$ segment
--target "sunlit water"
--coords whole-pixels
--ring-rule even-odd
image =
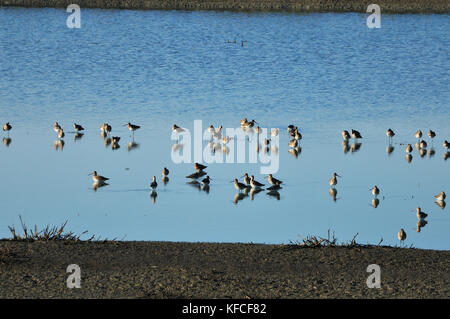
[[[19,225],[19,214],[28,225],[56,225],[68,220],[68,230],[80,233],[85,230],[100,237],[139,240],[285,243],[309,234],[326,236],[329,228],[341,242],[349,240],[358,232],[357,241],[363,243],[398,245],[397,232],[404,227],[408,237],[403,245],[436,249],[450,249],[450,207],[442,209],[435,204],[433,196],[442,191],[449,193],[449,160],[444,160],[443,139],[450,139],[448,15],[382,15],[382,29],[371,30],[366,27],[366,14],[310,14],[136,11],[102,10],[82,10],[82,28],[77,30],[66,28],[67,13],[61,9],[0,8],[0,122],[10,121],[14,128],[9,134],[1,132],[4,143],[0,148],[0,237],[10,237],[7,225]],[[212,180],[209,194],[187,184],[186,176],[194,171],[193,164],[174,164],[171,159],[172,144],[170,127],[174,123],[192,130],[196,119],[202,120],[204,129],[210,126],[238,127],[242,117],[257,120],[263,128],[280,127],[279,153],[280,167],[275,176],[285,182],[278,199],[263,192],[234,203],[236,192],[231,181],[247,172],[263,183],[268,182],[259,171],[261,164],[210,164],[207,171]],[[420,128],[434,154],[421,157],[415,148],[410,163],[405,160],[405,143],[416,143],[413,133]],[[343,152],[341,130],[357,128],[364,137],[357,152]],[[297,159],[288,152],[287,124],[297,124],[302,131],[301,151]],[[103,121],[113,125],[112,135],[122,136],[117,150],[105,145],[98,128]],[[63,149],[54,150],[55,134],[51,128],[57,120],[67,132]],[[109,185],[93,191],[90,174],[94,169],[111,179]],[[334,171],[343,176],[338,182],[336,201],[329,195],[328,180]],[[143,126],[133,135],[138,147],[129,151],[127,145],[133,138],[123,125],[129,121]],[[415,210],[418,205],[428,214],[427,225],[417,232]],[[375,184],[381,189],[379,206],[373,209],[370,189]],[[83,137],[74,142],[73,121],[87,128]],[[155,204],[150,195],[149,184],[154,174],[159,182]],[[393,151],[387,155],[387,128],[394,128]],[[161,181],[161,170],[165,165],[170,171],[170,181],[165,187]],[[425,133],[431,128],[438,134],[432,143]]]

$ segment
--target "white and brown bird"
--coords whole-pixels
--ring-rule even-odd
[[[352,129],[351,130],[351,136],[355,139],[359,139],[363,138],[359,131]]]
[[[53,126],[53,129],[57,134],[61,128],[61,126],[57,123],[59,122],[55,122]]]
[[[172,127],[172,131],[175,133],[180,133],[185,131],[184,129],[180,127],[175,124],[173,124]]]
[[[392,139],[395,135],[394,131],[393,130],[389,128],[386,132],[386,135],[390,138],[388,139]]]
[[[74,123],[73,126],[75,131],[79,132],[84,130],[83,126],[82,126],[78,124]]]
[[[428,134],[429,138],[433,139],[436,135],[436,133],[434,131],[430,130],[429,129]]]
[[[140,127],[140,126],[132,124],[129,122],[126,124],[125,124],[128,128],[128,130],[133,132],[139,129]]]
[[[446,195],[444,191],[443,191],[438,194],[434,196],[436,200],[440,201],[444,201],[446,197]]]
[[[298,140],[294,139],[290,140],[290,141],[288,145],[289,147],[294,148],[298,146]]]
[[[372,194],[376,197],[378,196],[380,192],[379,188],[375,185],[375,187],[374,185],[371,189]]]
[[[202,172],[205,168],[206,170],[207,166],[197,163],[194,164],[195,169],[199,172]]]
[[[238,180],[236,179],[233,180],[235,188],[239,191],[243,190],[248,188],[248,186],[242,183],[238,182]]]
[[[411,145],[412,144],[408,144],[405,149],[406,154],[407,153],[411,153],[413,149]]]
[[[446,140],[444,140],[443,145],[443,147],[447,149],[447,151],[450,147],[450,143]]]
[[[256,188],[260,188],[264,186],[265,186],[265,185],[255,180],[253,174],[250,179],[250,183],[251,187],[255,189]]]
[[[61,129],[59,130],[57,135],[59,139],[61,139],[65,137],[65,133],[64,133],[63,129]]]
[[[152,178],[152,182],[150,183],[150,187],[153,191],[154,190],[156,189],[158,184],[157,185],[156,178],[154,175]]]
[[[247,173],[246,172],[243,176],[243,181],[246,186],[250,186],[250,179]]]
[[[350,138],[350,134],[347,130],[343,130],[341,133],[342,137],[343,137],[344,141],[348,141]]]
[[[268,174],[268,181],[271,185],[276,186],[280,186],[283,182],[273,177],[272,174]]]
[[[418,219],[422,219],[427,217],[429,215],[427,214],[426,213],[422,211],[420,207],[417,207],[416,210],[416,215]]]
[[[273,128],[275,129],[272,129],[271,133],[270,133],[272,137],[278,136],[279,132],[279,129],[277,128]]]
[[[92,178],[94,182],[99,183],[105,182],[106,181],[110,179],[103,176],[98,175],[97,172],[98,171],[93,171],[93,172],[88,175],[92,175]]]
[[[406,238],[407,237],[406,233],[402,227],[398,233],[398,238],[400,241],[404,241]]]
[[[242,126],[246,123],[247,123],[247,118],[243,118],[240,122],[241,127]]]
[[[414,136],[418,139],[420,139],[422,136],[422,131],[421,130],[417,130],[414,134]]]
[[[427,144],[426,141],[422,140],[421,140],[419,144],[419,146],[421,149],[425,149],[427,148]]]
[[[169,171],[165,166],[162,171],[162,175],[164,176],[168,176],[169,175]]]
[[[203,179],[202,182],[203,185],[209,185],[210,183],[210,177],[209,176],[205,176],[207,177]]]
[[[9,131],[13,128],[12,127],[8,121],[7,123],[5,123],[3,127],[3,131]]]
[[[333,173],[333,175],[329,180],[329,184],[332,188],[333,187],[338,183],[337,177],[342,177],[336,173]]]

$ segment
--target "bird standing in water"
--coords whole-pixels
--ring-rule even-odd
[[[333,187],[338,183],[337,178],[338,177],[342,177],[336,173],[333,173],[333,175],[329,180],[329,184],[332,188]]]
[[[387,137],[388,136],[390,142],[392,139],[395,135],[394,131],[393,130],[389,128],[386,132]]]
[[[346,130],[345,130],[341,132],[342,138],[343,136],[344,141],[348,141],[350,139],[350,135],[348,131]]]
[[[3,127],[3,131],[5,131],[9,132],[12,128],[12,127],[8,121],[7,123],[5,123]]]
[[[99,183],[104,182],[110,179],[105,177],[104,177],[97,174],[97,171],[94,171],[88,175],[92,175],[92,178],[94,182]]]
[[[376,186],[372,187],[371,191],[374,196],[376,197],[378,196],[380,192],[379,188],[375,185]]]
[[[150,185],[151,190],[155,190],[156,189],[158,184],[157,185],[156,178],[154,175],[152,178],[152,181]]]
[[[357,131],[353,129],[351,129],[351,135],[354,139],[358,139],[363,138],[359,131]]]
[[[422,131],[421,130],[417,130],[414,134],[414,136],[418,139],[420,139],[422,136]]]
[[[202,172],[205,168],[206,170],[207,166],[197,163],[194,164],[195,169],[199,172]]]
[[[84,130],[84,129],[81,125],[74,123],[73,126],[75,131],[79,132]]]
[[[406,233],[403,228],[399,231],[398,235],[398,239],[401,241],[404,241],[405,240],[407,236]]]

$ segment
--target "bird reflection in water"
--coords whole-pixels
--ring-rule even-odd
[[[446,160],[450,157],[450,152],[446,152],[445,154],[444,152],[443,159]]]
[[[182,143],[176,143],[172,145],[172,151],[173,153],[178,151],[182,151],[184,146],[184,144]]]
[[[169,181],[169,177],[165,176],[163,176],[162,179],[163,184],[166,185],[167,185],[167,184]]]
[[[427,153],[427,150],[423,148],[420,148],[419,150],[419,154],[422,159]]]
[[[109,185],[108,183],[101,181],[97,182],[94,182],[92,185],[93,191],[96,192],[97,190],[98,189],[105,186]]]
[[[329,194],[334,202],[338,201],[337,200],[337,189],[333,187],[329,189]]]
[[[54,149],[57,151],[57,150],[61,150],[62,151],[64,147],[65,143],[64,140],[58,139],[59,140],[55,140],[53,144]]]
[[[355,139],[355,141],[351,146],[351,153],[355,153],[359,151],[362,145],[362,143],[361,142],[357,142]]]
[[[238,193],[236,193],[234,197],[233,202],[235,205],[240,201],[241,201],[246,197],[248,197],[248,195],[244,193],[240,192]]]
[[[74,142],[76,142],[76,141],[81,139],[84,135],[84,133],[82,133],[78,132],[74,134]]]
[[[280,193],[276,190],[269,190],[268,189],[267,194],[269,197],[273,197],[277,199],[278,200],[280,200]]]
[[[371,203],[373,208],[377,208],[378,207],[380,202],[378,198],[374,198]]]
[[[288,152],[295,158],[297,159],[302,150],[302,148],[298,146],[296,146],[298,147],[290,148]]]
[[[386,152],[388,156],[392,155],[392,154],[395,149],[395,147],[393,145],[389,144],[386,149]]]
[[[442,209],[444,209],[446,206],[446,202],[443,200],[437,200],[435,203],[436,205]]]
[[[426,226],[428,222],[424,219],[420,219],[417,221],[416,228],[416,232],[420,232],[422,230],[420,229]]]
[[[249,188],[245,188],[247,189],[244,189],[244,194],[249,195],[250,199],[253,200],[254,200],[256,194],[257,194],[263,190],[262,188],[250,188],[250,191]]]
[[[350,146],[348,140],[343,140],[342,143],[342,149],[345,155],[346,154],[347,154],[350,149]]]
[[[150,192],[150,196],[152,200],[153,204],[155,204],[156,203],[157,193],[153,188]]]
[[[435,151],[433,147],[432,147],[428,150],[428,154],[429,158],[431,158],[435,155]]]
[[[128,151],[129,151],[139,148],[139,144],[137,143],[133,140],[134,141],[130,141],[128,144]]]
[[[192,180],[188,182],[187,183],[187,184],[196,189],[199,191],[201,191],[201,186],[200,182],[199,182],[196,180]]]
[[[2,140],[4,145],[8,147],[9,147],[10,143],[11,145],[12,139],[9,137],[4,137]]]
[[[411,162],[413,158],[414,157],[410,154],[406,154],[405,157],[405,161],[406,159],[407,163],[411,163]]]

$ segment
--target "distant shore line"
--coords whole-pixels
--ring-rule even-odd
[[[397,14],[410,13],[435,13],[444,14],[450,12],[450,2],[446,0],[379,0],[375,1],[351,0],[346,1],[342,0],[247,0],[134,0],[0,0],[0,6],[34,7],[35,8],[44,7],[65,8],[70,4],[77,4],[82,8],[124,9],[145,10],[184,10],[188,11],[203,10],[230,11],[257,11],[268,12],[273,11],[305,13],[312,12],[353,12],[366,13],[367,6],[372,3],[378,4],[381,9],[381,13],[393,13]]]

